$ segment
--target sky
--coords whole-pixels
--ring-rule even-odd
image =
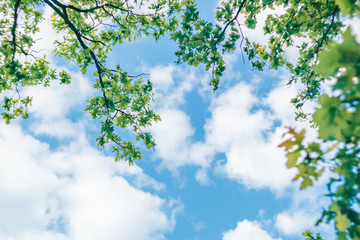
[[[323,208],[330,203],[326,197],[326,174],[313,186],[303,191],[299,191],[299,183],[291,181],[296,172],[285,167],[285,152],[277,147],[283,139],[283,134],[288,126],[307,130],[308,141],[316,137],[316,131],[305,122],[294,122],[294,108],[289,102],[302,86],[286,86],[290,74],[284,70],[259,72],[252,70],[248,62],[243,63],[240,51],[225,56],[227,69],[216,92],[208,85],[210,74],[201,66],[197,68],[174,64],[176,45],[166,37],[157,43],[146,38],[114,48],[109,57],[110,63],[118,63],[130,73],[148,72],[155,89],[155,100],[152,106],[163,119],[149,128],[157,143],[155,151],[143,150],[143,159],[130,166],[125,161],[115,162],[110,145],[104,149],[97,147],[95,139],[100,133],[99,124],[84,110],[88,98],[96,93],[92,86],[92,74],[82,75],[76,65],[51,55],[52,42],[60,36],[51,29],[49,22],[50,9],[44,8],[46,18],[41,24],[41,31],[37,45],[49,50],[48,60],[54,67],[70,71],[73,83],[65,86],[53,83],[47,89],[40,86],[25,88],[21,94],[34,97],[29,120],[16,119],[9,126],[0,121],[0,239],[15,239],[19,240],[36,239],[75,240],[79,239],[182,240],[292,240],[305,239],[300,234],[307,229],[321,233],[326,240],[335,239],[333,224],[314,226]],[[218,2],[214,0],[198,3],[203,17],[213,17]],[[244,30],[247,37],[266,43],[266,37],[261,34],[261,24],[265,15],[260,17],[259,26],[256,30]],[[289,48],[287,52],[290,58],[296,59],[296,50]],[[311,103],[304,107],[306,111],[313,111],[316,104]]]

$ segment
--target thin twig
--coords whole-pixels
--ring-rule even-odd
[[[218,44],[224,35],[227,29],[231,23],[237,19],[243,7],[247,0],[243,0],[241,3],[241,4],[238,9],[237,13],[236,13],[234,18],[229,21],[228,22],[225,26],[220,34],[220,35],[217,40],[213,45],[213,46],[209,47],[209,49],[212,47]]]

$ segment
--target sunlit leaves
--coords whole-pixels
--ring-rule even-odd
[[[333,174],[328,183],[329,195],[332,201],[330,206],[324,210],[321,218],[318,222],[324,221],[329,222],[334,220],[338,239],[360,239],[360,214],[359,210],[360,202],[359,196],[360,190],[360,88],[359,80],[360,72],[360,44],[356,42],[355,38],[350,29],[348,28],[343,34],[343,41],[339,43],[331,43],[320,55],[320,60],[315,69],[323,75],[336,78],[336,82],[332,87],[332,95],[324,94],[318,98],[319,106],[313,114],[313,122],[318,129],[319,141],[307,144],[301,143],[295,144],[294,139],[298,134],[290,129],[289,133],[294,137],[279,145],[287,150],[288,167],[294,167],[295,157],[300,164],[296,165],[298,173],[294,180],[302,180],[301,188],[305,188],[312,183],[312,179],[316,179],[319,175],[318,169],[322,169],[326,166]],[[295,151],[301,151],[301,155],[295,155]]]
[[[311,230],[306,230],[302,235],[308,238],[304,239],[307,240],[325,240],[320,236],[319,232],[314,238],[313,232],[309,231]]]
[[[65,1],[44,0],[16,1],[5,0],[0,3],[0,93],[5,91],[12,97],[5,97],[1,115],[7,123],[19,116],[28,117],[27,109],[31,102],[31,98],[22,96],[22,88],[42,84],[48,87],[52,81],[59,80],[61,84],[71,84],[71,75],[65,71],[57,73],[55,69],[50,69],[50,64],[39,53],[39,49],[33,48],[39,29],[38,25],[43,19],[41,9],[46,5],[54,11],[51,18],[53,28],[63,36],[55,42],[54,54],[77,64],[84,75],[89,71],[93,72],[94,88],[98,89],[98,93],[89,99],[86,109],[94,119],[100,121],[102,126],[97,142],[98,146],[104,147],[108,143],[113,142],[116,160],[125,159],[131,164],[141,158],[140,146],[136,145],[131,141],[136,139],[143,142],[146,148],[151,149],[155,148],[155,143],[150,134],[143,131],[155,121],[161,120],[159,116],[150,108],[150,104],[153,100],[153,90],[151,82],[138,76],[131,76],[119,66],[107,61],[107,57],[114,45],[137,40],[142,37],[151,37],[157,40],[164,36],[166,32],[174,32],[179,24],[177,15],[187,5],[187,1],[175,0],[164,0],[154,1],[150,4],[146,1]],[[124,134],[130,129],[136,135],[125,140]]]
[[[310,186],[327,170],[332,172],[328,187],[332,203],[330,207],[324,210],[321,221],[334,222],[339,239],[360,239],[359,201],[360,129],[360,46],[349,28],[343,32],[343,21],[350,17],[359,16],[359,0],[262,0],[235,0],[221,1],[215,14],[216,22],[201,19],[195,0],[157,0],[146,7],[146,1],[84,1],[70,0],[65,2],[50,0],[5,0],[0,3],[0,93],[7,95],[3,100],[1,115],[7,123],[19,116],[28,117],[27,110],[32,98],[20,95],[22,88],[37,85],[49,86],[52,81],[58,80],[63,84],[69,84],[71,80],[70,74],[64,71],[59,73],[51,68],[45,57],[33,48],[42,18],[40,10],[46,5],[54,10],[51,19],[54,30],[62,34],[62,38],[55,42],[55,55],[76,63],[83,74],[92,72],[94,87],[98,92],[89,99],[86,109],[94,119],[101,123],[100,133],[96,140],[98,146],[103,147],[112,142],[116,161],[123,159],[129,161],[130,165],[141,158],[140,146],[132,140],[142,141],[147,149],[153,149],[156,145],[150,134],[143,131],[161,118],[149,107],[153,97],[153,88],[150,81],[139,76],[132,76],[115,63],[109,63],[107,57],[114,45],[135,41],[142,37],[151,37],[157,40],[169,33],[172,39],[178,44],[177,63],[187,63],[194,66],[204,65],[206,70],[211,72],[212,77],[209,83],[215,91],[219,86],[221,77],[226,69],[224,54],[231,53],[240,48],[247,57],[253,68],[259,70],[287,68],[292,75],[288,83],[301,82],[305,88],[291,102],[300,110],[307,100],[314,100],[321,94],[320,87],[324,80],[336,78],[336,83],[332,88],[333,92],[318,98],[318,107],[312,117],[314,126],[318,128],[320,139],[311,143],[305,143],[305,131],[298,132],[289,127],[288,139],[278,146],[285,148],[287,160],[286,167],[298,169],[294,180],[301,181],[300,189]],[[250,41],[243,33],[242,28],[254,29],[258,24],[260,14],[276,8],[281,10],[276,14],[267,14],[263,30],[269,40],[265,45]],[[292,47],[299,38],[306,39],[297,45],[299,58],[294,62],[290,62],[286,54],[286,47]],[[304,235],[309,239],[322,239],[308,231]],[[296,119],[308,118],[309,114],[299,111]],[[128,130],[135,134],[129,137]]]
[[[216,13],[217,24],[200,19],[195,2],[189,5],[182,17],[182,28],[171,36],[180,45],[176,53],[179,63],[186,62],[195,66],[204,63],[206,70],[211,71],[212,77],[210,84],[217,90],[220,78],[227,67],[222,57],[224,53],[234,52],[236,48],[241,48],[247,55],[254,69],[262,71],[267,68],[277,69],[285,65],[292,74],[289,83],[300,81],[306,85],[306,90],[300,93],[296,98],[296,107],[300,109],[306,100],[316,98],[319,94],[320,82],[326,80],[324,76],[315,72],[311,67],[316,63],[320,51],[338,35],[342,26],[339,8],[334,0],[330,1],[301,1],[297,0],[289,1],[248,1],[244,0],[240,1],[230,0],[221,2]],[[287,10],[276,14],[269,14],[266,19],[264,29],[265,35],[269,35],[269,41],[266,46],[262,46],[256,42],[250,42],[241,29],[245,27],[252,29],[256,27],[258,15],[263,14],[269,9],[283,9]],[[285,47],[293,46],[295,38],[306,37],[307,41],[297,46],[300,57],[295,64],[289,61],[285,53]],[[306,118],[308,115],[299,110],[297,118]],[[243,15],[244,21],[239,21]]]

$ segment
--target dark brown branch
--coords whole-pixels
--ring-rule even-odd
[[[18,12],[21,0],[17,0],[14,7],[14,21],[13,25],[11,29],[12,38],[13,50],[12,62],[14,62],[15,58],[16,48],[17,47],[16,40],[16,30],[18,22],[17,23],[18,17]]]
[[[148,76],[151,74],[147,73],[140,73],[142,74],[134,75],[127,75],[132,78],[136,78],[142,76]]]
[[[35,59],[40,59],[36,57],[32,54],[28,52],[27,52],[20,46],[16,43],[15,42],[15,46],[20,49],[21,52],[26,56],[30,56],[34,58]]]
[[[137,75],[126,75],[129,76],[131,78],[136,78],[142,76],[147,76],[151,74],[148,73],[141,73]],[[113,72],[118,73],[118,70],[112,69],[109,71]]]
[[[154,14],[137,14],[135,13],[131,10],[125,9],[119,6],[122,6],[128,1],[126,1],[118,6],[111,3],[106,3],[99,5],[96,1],[96,6],[86,9],[82,9],[78,7],[72,5],[68,5],[64,4],[57,0],[52,0],[55,4],[61,8],[66,8],[71,9],[77,12],[82,13],[87,13],[92,12],[99,9],[103,9],[106,7],[110,7],[114,9],[120,10],[127,13],[138,16],[150,16]]]
[[[96,2],[96,6],[88,9],[83,9],[76,7],[72,5],[66,5],[62,3],[57,0],[52,0],[55,4],[61,8],[68,8],[74,10],[78,12],[85,13],[92,12],[105,6],[108,5],[107,3],[99,5]]]
[[[106,44],[101,41],[97,40],[91,39],[87,37],[82,34],[81,33],[81,37],[89,41],[94,43],[98,43],[106,47]]]
[[[247,0],[243,0],[240,5],[236,14],[234,15],[236,16],[229,21],[227,23],[220,34],[220,35],[217,40],[213,45],[213,46],[209,47],[210,48],[214,46],[218,44],[224,35],[227,29],[231,23],[237,19],[243,7]]]
[[[119,26],[124,27],[124,25],[120,22],[119,22],[117,18],[116,20],[116,17],[114,15],[107,11],[105,7],[104,6],[103,11],[112,17],[112,18]]]
[[[96,67],[99,78],[100,83],[103,97],[104,97],[105,103],[108,113],[109,113],[109,104],[107,96],[106,96],[104,83],[102,77],[102,73],[101,65],[98,60],[95,53],[85,44],[82,38],[83,37],[80,32],[68,18],[66,10],[66,7],[60,7],[62,6],[60,4],[57,8],[50,0],[44,0],[44,2],[48,4],[64,21],[68,26],[74,33],[80,45],[84,50],[88,50],[90,54],[90,55],[94,62]],[[57,0],[52,0],[56,5]],[[62,12],[58,7],[62,8]]]
[[[332,15],[330,25],[326,30],[321,39],[320,38],[320,43],[318,43],[314,52],[314,55],[316,58],[317,59],[318,54],[322,47],[326,39],[327,38],[330,31],[334,24],[335,18],[337,12],[337,8],[336,7]],[[312,97],[309,88],[309,83],[311,78],[314,74],[314,70],[312,70],[307,78],[306,82],[307,88],[307,92],[306,96],[311,97]],[[307,62],[311,60],[309,59],[307,59]]]
[[[328,27],[326,31],[323,35],[321,39],[319,44],[318,44],[316,49],[314,53],[314,54],[318,54],[318,53],[323,45],[334,23],[336,14],[337,13],[337,9],[336,7],[332,15],[330,26]]]

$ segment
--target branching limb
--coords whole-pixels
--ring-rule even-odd
[[[240,5],[234,17],[235,18],[233,18],[229,21],[227,23],[220,34],[218,38],[213,45],[214,46],[212,46],[207,49],[211,49],[210,48],[215,46],[220,42],[224,35],[227,29],[233,21],[237,20],[238,17],[241,11],[247,0],[243,0]]]
[[[88,50],[97,70],[98,75],[99,77],[99,81],[101,86],[102,94],[104,98],[106,107],[109,114],[109,104],[108,99],[105,92],[105,87],[102,75],[103,75],[103,71],[102,71],[100,62],[98,60],[96,55],[85,43],[82,38],[83,38],[82,34],[80,32],[69,19],[67,15],[66,8],[66,7],[61,4],[57,5],[58,0],[44,0],[44,2],[48,4],[64,21],[66,25],[70,28],[75,35],[80,45],[83,49],[84,50]],[[62,11],[58,8],[59,6],[62,10]],[[57,6],[53,5],[56,4]]]
[[[16,41],[16,29],[18,24],[17,19],[18,21],[19,8],[21,0],[17,0],[14,7],[14,21],[13,25],[11,29],[12,38],[13,50],[12,62],[16,61],[15,60],[15,55],[17,46]]]

